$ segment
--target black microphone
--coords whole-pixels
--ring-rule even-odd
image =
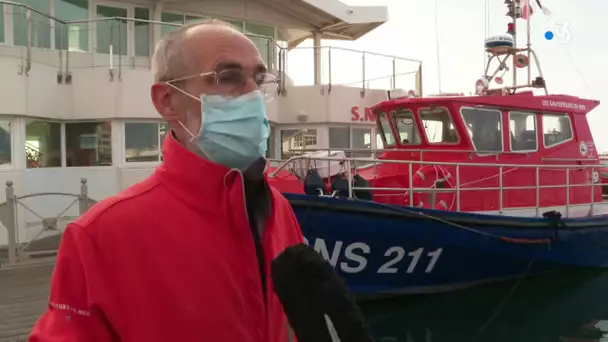
[[[303,243],[288,248],[273,261],[271,267],[271,276],[275,291],[282,305],[289,322],[299,342],[334,342],[332,325],[341,342],[374,342],[371,333],[361,311],[349,293],[346,285],[338,276],[331,265],[316,252]]]

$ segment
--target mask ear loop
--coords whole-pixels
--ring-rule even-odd
[[[202,106],[202,100],[174,85],[169,82],[164,83],[166,84],[174,89],[191,98],[201,103],[201,108]],[[189,141],[191,143],[196,139],[198,135],[194,135],[183,123],[180,119],[177,122],[190,136],[191,137]],[[203,128],[202,107],[201,110],[201,125],[199,131],[199,136],[201,133]]]

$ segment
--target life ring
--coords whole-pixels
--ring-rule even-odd
[[[454,188],[451,173],[441,166],[433,165],[426,165],[415,172],[413,176],[412,183],[412,188],[424,188],[433,189],[437,188],[450,189]],[[409,204],[409,191],[407,191],[405,200],[406,204],[414,207],[431,209],[446,210],[451,210],[454,205],[456,197],[454,192],[448,191],[433,192],[427,191],[418,191],[414,190],[413,197],[413,203]],[[434,203],[433,201],[434,194]]]

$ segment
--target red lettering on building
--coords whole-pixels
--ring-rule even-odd
[[[375,116],[373,112],[370,108],[365,108],[363,117],[360,113],[360,107],[358,106],[353,106],[351,109],[351,121],[370,122],[375,121]]]

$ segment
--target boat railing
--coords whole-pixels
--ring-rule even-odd
[[[353,167],[356,163],[379,164],[396,164],[407,165],[408,171],[408,179],[412,180],[415,173],[424,166],[451,168],[455,170],[455,183],[448,188],[426,187],[417,187],[409,180],[409,187],[355,187],[353,180],[353,172],[345,172],[348,182],[348,198],[354,198],[355,191],[362,190],[397,192],[403,196],[408,196],[409,203],[414,203],[414,194],[423,192],[433,194],[450,192],[455,194],[455,211],[461,211],[461,193],[467,191],[498,191],[498,210],[500,214],[504,214],[504,209],[532,209],[536,211],[536,216],[542,215],[541,208],[541,189],[566,189],[565,217],[569,217],[571,208],[577,205],[570,202],[573,188],[590,187],[589,214],[593,216],[595,205],[601,203],[595,199],[598,190],[601,194],[601,187],[607,185],[608,183],[602,183],[597,172],[606,166],[599,164],[588,165],[546,164],[541,165],[523,164],[474,163],[465,163],[430,161],[392,160],[384,159],[347,157],[349,158],[298,155],[283,161],[275,160],[276,169],[269,174],[271,178],[277,177],[280,171],[288,169],[290,165],[303,161],[310,165],[316,162],[340,163],[344,170],[357,170]],[[504,207],[504,192],[512,190],[530,190],[535,188],[535,206],[525,207]],[[507,173],[519,169],[532,169],[535,173],[534,186],[505,186],[504,177]],[[465,183],[461,183],[461,171],[462,167],[497,168],[497,173],[490,176]],[[541,170],[565,171],[565,183],[555,184],[541,184]],[[571,183],[571,171],[590,170],[590,181]],[[498,186],[487,186],[471,187],[476,183],[483,182],[498,177]]]

